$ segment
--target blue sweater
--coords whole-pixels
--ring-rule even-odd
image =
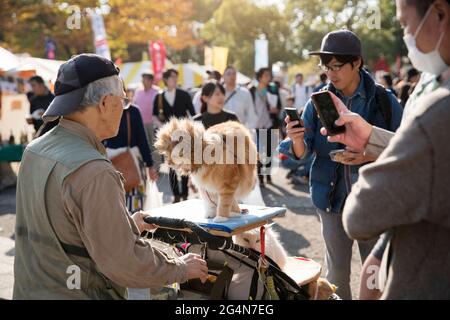
[[[151,167],[153,164],[150,147],[149,146],[146,133],[141,115],[139,109],[132,104],[129,109],[125,110],[124,111],[121,119],[119,131],[117,136],[113,138],[108,139],[104,141],[104,145],[108,148],[116,149],[128,146],[127,145],[127,118],[126,114],[130,112],[131,132],[131,141],[130,148],[137,146],[142,156],[144,162],[147,167]]]

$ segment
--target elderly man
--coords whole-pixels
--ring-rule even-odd
[[[82,54],[72,58],[60,67],[55,87],[55,98],[44,114],[44,118],[47,122],[63,116],[56,128],[31,143],[25,151],[18,178],[17,195],[14,299],[126,299],[126,287],[142,288],[186,281],[193,278],[204,278],[207,274],[207,264],[199,256],[190,254],[177,258],[170,258],[140,238],[140,233],[151,226],[144,223],[143,218],[146,214],[139,212],[130,217],[125,204],[125,195],[121,176],[107,159],[101,141],[117,134],[123,110],[128,106],[118,69],[111,61],[93,54]]]

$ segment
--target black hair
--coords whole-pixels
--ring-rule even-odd
[[[211,80],[204,85],[201,90],[201,96],[211,97],[216,89],[217,87],[225,96],[225,89],[219,82],[215,80]],[[207,103],[201,98],[201,102],[202,102],[200,113],[204,113],[207,109]]]
[[[351,64],[353,69],[353,62],[355,62],[359,60],[357,59],[361,59],[361,64],[359,68],[361,70],[363,69],[364,63],[363,58],[359,56],[353,55],[339,55],[325,54],[321,54],[320,56],[321,64],[324,65],[328,65],[332,60],[334,58],[339,62],[343,64]]]
[[[382,76],[388,87],[389,88],[391,88],[393,85],[393,80],[391,75],[387,73]]]
[[[45,85],[43,78],[40,76],[37,75],[32,77],[27,81],[32,82],[30,81],[35,81],[37,83]]]
[[[436,0],[406,0],[407,5],[410,6],[414,6],[416,9],[420,17],[424,17],[427,12],[429,8],[435,1]],[[450,0],[448,0],[447,1],[450,5]]]
[[[170,68],[171,69],[167,69],[164,73],[163,71],[163,75],[162,75],[164,80],[167,80],[172,74],[173,73],[177,75],[177,77],[179,73],[178,72],[176,69]]]
[[[142,78],[147,78],[147,79],[152,81],[153,79],[154,81],[154,75],[150,73],[143,73],[142,76]]]
[[[410,82],[412,78],[418,75],[420,75],[419,71],[416,69],[412,67],[411,68],[407,70],[407,75],[406,77],[408,82]]]
[[[326,82],[328,79],[328,77],[326,73],[321,73],[320,76],[320,81],[322,82]]]
[[[271,69],[267,67],[262,67],[264,68],[261,68],[257,71],[255,75],[257,80],[259,81],[265,72],[270,72],[272,75],[272,73]]]

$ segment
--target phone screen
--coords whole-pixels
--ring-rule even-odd
[[[320,119],[323,125],[327,130],[329,135],[334,135],[345,132],[345,126],[336,126],[335,122],[339,117],[338,112],[331,97],[328,92],[324,91],[324,92],[317,93],[312,95],[312,99],[314,103],[316,109],[320,117]]]
[[[291,121],[299,121],[299,124],[296,125],[292,128],[302,128],[302,122],[296,108],[288,108],[286,107],[285,109],[286,113],[289,117]]]

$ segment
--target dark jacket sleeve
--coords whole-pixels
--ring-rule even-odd
[[[139,109],[133,107],[131,110],[132,113],[131,118],[133,120],[132,125],[134,138],[141,154],[144,162],[147,167],[151,167],[153,164],[153,160],[151,154],[151,152],[147,138],[147,135],[144,127],[142,118]]]
[[[192,115],[190,116],[195,116],[196,114],[195,109],[193,105],[192,100],[189,94],[190,93],[185,92],[186,105],[188,112]]]
[[[345,205],[342,218],[344,229],[351,238],[361,240],[370,239],[389,229],[402,225],[413,224],[425,219],[430,207],[430,193],[432,181],[431,173],[433,169],[432,154],[433,156],[432,144],[427,139],[427,135],[417,121],[410,122],[397,132],[386,149],[376,162],[365,166],[360,171],[359,179],[353,187]]]
[[[158,116],[159,110],[158,112],[158,107],[159,95],[162,93],[158,93],[155,97],[153,101],[153,114],[154,116]]]

